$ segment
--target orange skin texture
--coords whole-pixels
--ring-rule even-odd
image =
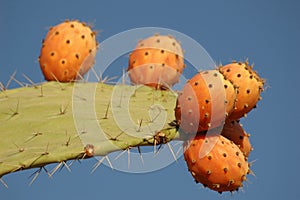
[[[225,122],[221,135],[234,142],[240,149],[244,154],[247,158],[252,150],[252,147],[249,139],[250,135],[246,133],[247,132],[243,129],[242,125],[235,121],[230,122],[228,121]]]
[[[55,81],[66,82],[73,81],[82,76],[91,68],[93,64],[97,46],[96,36],[89,27],[84,24],[77,21],[66,21],[51,28],[44,39],[40,54],[39,60],[40,66],[46,80],[49,81]]]
[[[154,88],[166,89],[171,87],[179,81],[179,78],[185,66],[183,56],[183,52],[179,43],[171,36],[167,36],[155,35],[140,41],[134,50],[130,55],[129,61],[128,72],[132,83],[137,84],[142,84],[147,85]]]
[[[237,88],[235,88],[233,84],[227,79],[224,78],[224,75],[222,79],[225,91],[226,105],[226,116],[230,115],[233,111],[235,107],[235,104],[237,96]]]
[[[224,137],[220,135],[212,135],[208,136],[202,135],[198,135],[189,141],[187,141],[183,144],[184,148],[184,157],[187,164],[189,170],[197,183],[202,183],[204,186],[209,188],[218,192],[234,191],[242,187],[242,183],[246,180],[246,175],[250,172],[248,163],[244,155],[240,150],[235,144]]]
[[[243,117],[255,107],[257,103],[260,99],[260,94],[263,90],[264,81],[262,80],[247,62],[243,63],[232,63],[219,68],[220,72],[224,75],[224,77],[232,82],[234,86],[238,88],[238,92],[234,111],[229,115],[229,120],[232,121],[237,120]]]
[[[198,73],[191,79],[186,83],[182,91],[179,95],[175,109],[175,116],[178,123],[183,131],[187,133],[194,133],[208,130],[210,128],[214,128],[220,126],[225,120],[226,116],[232,112],[234,107],[236,95],[236,90],[233,86],[229,81],[224,79],[223,75],[217,70],[209,70],[207,71]]]

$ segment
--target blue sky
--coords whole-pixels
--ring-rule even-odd
[[[13,72],[17,70],[17,78],[22,79],[22,73],[27,73],[35,82],[44,81],[37,60],[41,46],[41,41],[47,32],[47,28],[67,19],[77,19],[93,23],[95,28],[101,32],[97,37],[100,42],[120,32],[133,28],[152,26],[168,28],[184,33],[194,39],[202,45],[216,62],[227,63],[233,59],[240,60],[248,58],[250,62],[255,64],[255,68],[267,81],[267,88],[257,109],[250,113],[246,120],[241,120],[245,128],[251,135],[251,139],[254,149],[249,160],[255,160],[252,168],[257,177],[249,177],[249,181],[245,185],[244,191],[233,195],[227,194],[220,195],[195,184],[182,158],[179,161],[161,170],[146,174],[128,174],[110,169],[102,165],[92,176],[90,173],[95,160],[88,160],[72,166],[72,173],[64,170],[56,174],[51,180],[43,173],[32,186],[28,186],[29,181],[28,176],[34,171],[25,171],[5,176],[4,180],[9,184],[9,190],[0,185],[0,199],[72,199],[103,199],[136,198],[151,199],[156,198],[181,199],[185,198],[202,199],[286,199],[293,200],[299,198],[299,169],[300,152],[298,147],[300,138],[298,125],[300,117],[299,106],[300,95],[298,89],[300,41],[300,2],[293,0],[240,1],[236,0],[188,1],[106,1],[88,0],[84,1],[34,0],[23,1],[11,0],[2,0],[0,8],[0,81],[6,83]]]

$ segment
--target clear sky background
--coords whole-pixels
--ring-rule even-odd
[[[295,200],[300,198],[299,181],[300,152],[299,145],[300,140],[298,123],[300,122],[299,109],[300,92],[298,80],[300,72],[299,66],[300,48],[300,2],[295,0],[262,0],[243,1],[237,0],[187,1],[116,1],[112,0],[106,1],[89,0],[81,1],[75,0],[69,1],[53,0],[49,1],[39,0],[0,0],[0,81],[6,83],[13,72],[18,71],[17,78],[22,79],[22,73],[27,73],[35,82],[44,81],[37,60],[41,46],[41,41],[47,32],[47,28],[68,19],[77,19],[93,23],[95,28],[100,31],[98,38],[99,43],[113,35],[128,29],[147,26],[165,27],[179,31],[193,38],[205,48],[216,62],[227,63],[233,59],[240,60],[249,58],[250,63],[255,63],[255,68],[267,81],[267,89],[257,109],[250,113],[246,120],[241,120],[245,128],[251,135],[251,139],[254,149],[249,160],[255,160],[252,169],[257,177],[249,176],[249,181],[245,184],[244,191],[233,194],[218,194],[195,184],[182,158],[165,169],[146,174],[128,174],[112,170],[105,166],[101,166],[94,174],[90,174],[93,164],[97,161],[92,159],[84,161],[80,164],[73,164],[71,174],[65,169],[58,173],[51,179],[43,174],[29,187],[31,170],[12,174],[4,177],[9,186],[8,190],[0,184],[0,200],[29,199],[136,199],[239,199],[252,200],[269,199],[280,200],[284,199]]]

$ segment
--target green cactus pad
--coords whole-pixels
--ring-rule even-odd
[[[174,120],[174,109],[177,95],[169,91],[154,90],[145,86],[135,86],[121,85],[115,86],[99,83],[69,83],[47,82],[34,87],[25,87],[1,91],[0,98],[0,176],[17,171],[31,168],[42,167],[48,164],[91,157],[85,153],[85,146],[91,143],[94,147],[94,156],[103,156],[112,152],[138,146],[153,145],[157,132],[163,132],[166,137],[166,142],[179,137],[175,127],[168,124]],[[90,131],[89,121],[90,117],[103,131],[97,132]],[[94,100],[92,106],[85,95],[89,96]],[[93,116],[89,116],[89,110],[96,110]],[[131,127],[127,124],[131,122]]]

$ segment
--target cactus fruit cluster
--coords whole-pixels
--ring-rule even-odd
[[[83,76],[93,65],[97,47],[96,35],[87,24],[78,21],[72,20],[74,21],[66,21],[55,26],[50,28],[50,29],[42,43],[42,46],[40,54],[39,59],[40,66],[44,76],[47,81],[55,81],[66,82],[73,81],[79,78],[82,78]]]
[[[52,163],[60,163],[50,172],[51,176],[62,165],[67,166],[66,161],[99,156],[105,156],[111,152],[149,145],[164,144],[174,139],[183,140],[184,158],[188,168],[196,182],[220,193],[227,191],[233,192],[239,189],[251,171],[248,158],[252,148],[249,136],[238,121],[253,109],[261,98],[260,94],[263,90],[264,82],[247,62],[235,62],[213,69],[199,72],[185,84],[182,90],[176,95],[169,89],[178,82],[185,67],[183,52],[180,44],[173,36],[157,34],[140,41],[130,55],[127,71],[132,84],[145,86],[134,86],[122,85],[117,87],[119,92],[115,92],[115,86],[99,83],[74,83],[77,79],[82,77],[93,65],[97,47],[96,35],[87,24],[75,20],[64,22],[51,28],[43,42],[39,59],[40,67],[47,82],[31,87],[24,87],[11,90],[1,87],[0,94],[0,130],[1,138],[6,138],[0,140],[0,182],[3,175],[17,171],[32,168],[38,168],[46,170],[45,165]],[[76,112],[74,102],[80,102],[83,114],[90,98],[82,93],[74,93],[76,87],[88,88],[85,92],[89,93],[88,86],[93,89],[97,122],[103,130],[103,140],[85,144],[80,138],[94,138],[94,133],[84,130],[78,130],[74,122]],[[114,112],[112,107],[117,108],[119,113],[127,113],[124,107],[124,92],[132,91],[133,87],[136,91],[127,101],[131,116],[123,115],[122,122],[127,116],[131,121],[140,122],[137,130],[125,131],[112,116]],[[156,120],[160,120],[161,113],[166,113],[166,123],[158,129],[152,130],[151,134],[141,136],[133,135],[145,127],[151,129]],[[158,104],[163,107],[154,118],[148,115],[153,111],[153,106]],[[82,114],[79,120],[85,120],[90,121],[90,117]]]
[[[157,34],[147,38],[140,41],[139,42],[136,47],[130,55],[129,61],[128,72],[130,78],[133,84],[143,84],[155,88],[165,89],[170,88],[179,81],[179,78],[185,66],[183,56],[183,51],[180,44],[173,36],[168,35],[159,35]]]
[[[260,94],[263,90],[264,80],[259,77],[258,75],[247,62],[244,63],[240,62],[238,63],[234,62],[232,63],[218,68],[219,69],[200,72],[193,77],[192,79],[188,80],[179,96],[175,110],[176,119],[183,131],[187,133],[205,131],[211,128],[217,127],[224,123],[223,119],[230,121],[238,120],[243,117],[254,108],[259,100],[261,99]],[[214,108],[214,113],[211,112]]]
[[[261,99],[260,94],[263,90],[264,81],[258,75],[247,62],[234,62],[230,64],[222,66],[215,70],[210,70],[198,73],[192,79],[188,80],[177,100],[175,111],[176,120],[179,125],[182,132],[190,137],[189,141],[184,143],[184,156],[189,170],[196,181],[213,190],[220,192],[237,190],[242,186],[242,182],[247,179],[246,175],[250,172],[248,160],[249,153],[252,149],[249,139],[249,134],[247,134],[237,120],[244,116],[254,108],[259,100]],[[210,131],[214,131],[222,129],[221,133],[211,135]],[[201,156],[201,152],[208,148],[211,151]],[[213,137],[216,143],[210,142]]]

